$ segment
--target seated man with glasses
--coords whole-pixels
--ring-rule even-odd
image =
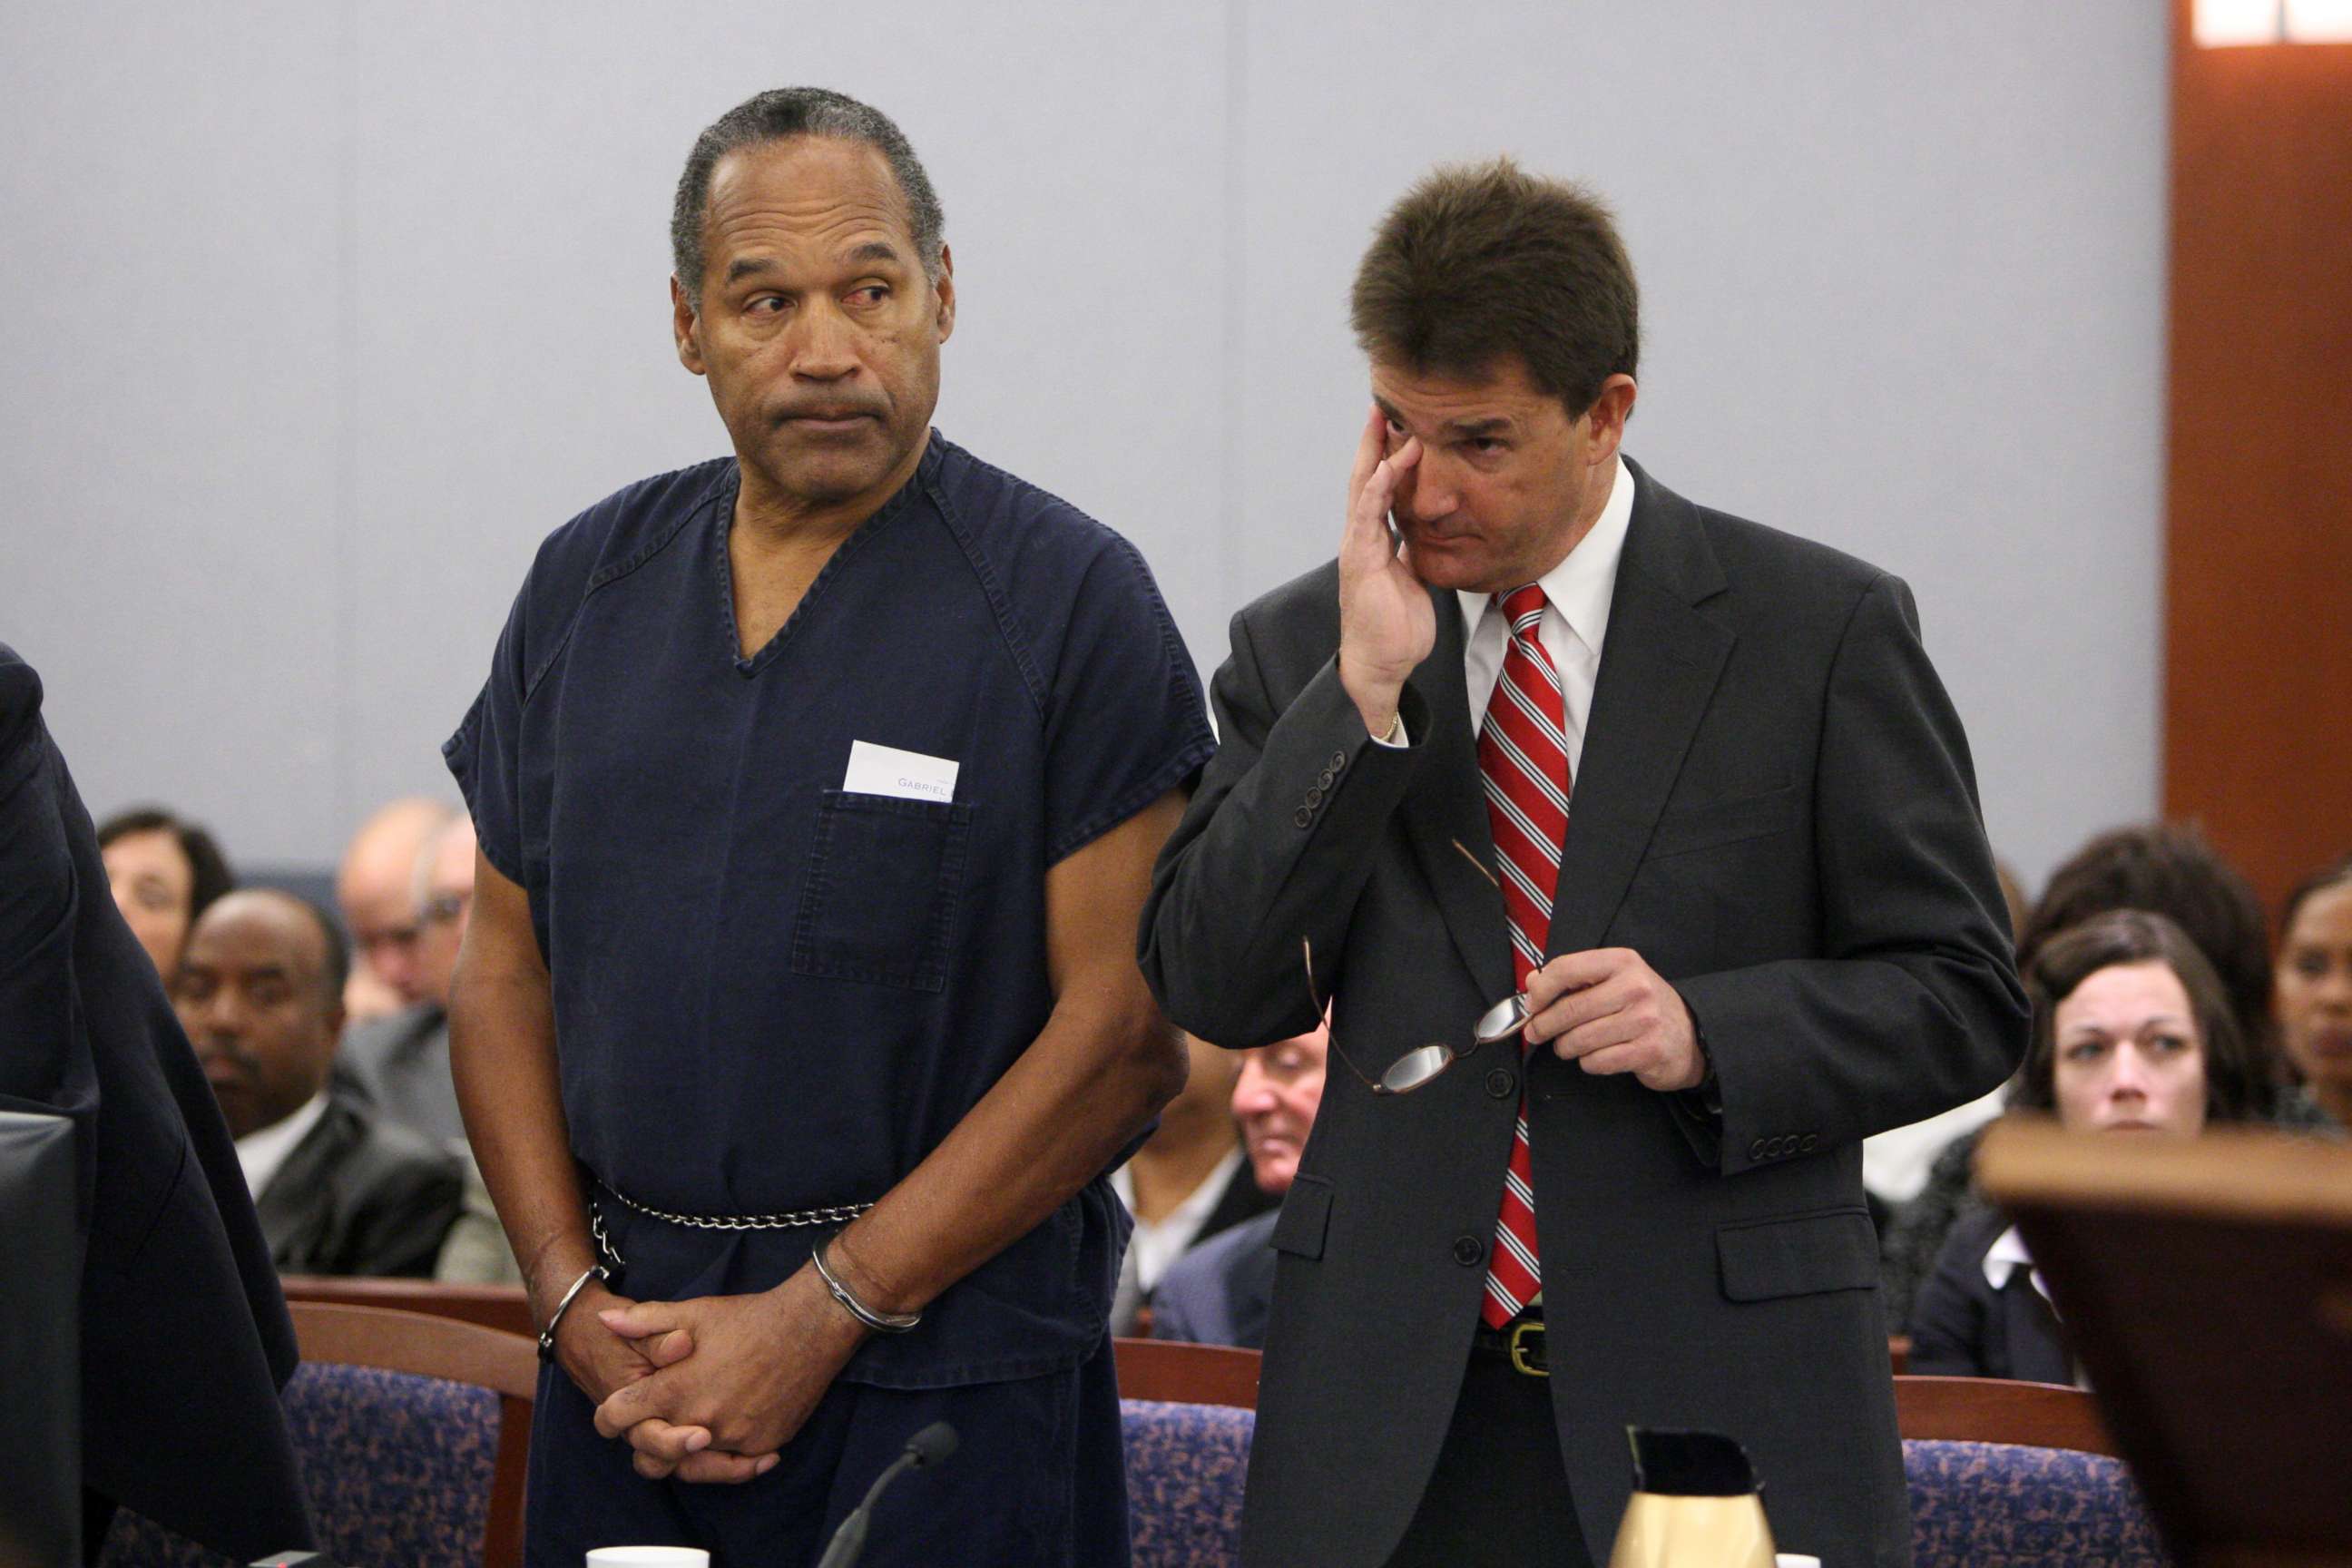
[[[396,1013],[352,1026],[341,1045],[342,1067],[384,1116],[446,1147],[463,1148],[467,1141],[449,1068],[447,1002],[472,893],[476,839],[471,819],[459,813],[427,839],[414,864],[404,966],[398,972],[407,983],[411,1005]]]
[[[419,795],[394,800],[371,813],[350,839],[335,877],[335,901],[353,950],[354,961],[343,1000],[346,1017],[352,1026],[404,1010],[418,1001],[415,869],[433,840],[457,813],[448,804]]]

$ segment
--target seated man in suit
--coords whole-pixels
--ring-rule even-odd
[[[1261,1349],[1273,1293],[1276,1257],[1271,1245],[1279,1211],[1269,1210],[1202,1243],[1171,1265],[1154,1298],[1154,1338]],[[1276,1199],[1289,1190],[1321,1100],[1328,1051],[1327,1025],[1319,1025],[1309,1033],[1244,1052],[1232,1099],[1256,1187]]]
[[[192,930],[173,988],[173,1002],[223,1110],[276,1267],[283,1271],[331,1275],[426,1276],[461,1205],[461,1175],[453,1159],[414,1133],[380,1121],[372,1109],[329,1085],[349,960],[341,936],[326,913],[301,899],[269,889],[234,892],[210,908]]]
[[[449,1064],[447,1005],[472,894],[476,837],[471,819],[459,813],[427,838],[413,868],[410,929],[415,934],[397,972],[411,994],[410,1005],[392,1014],[352,1023],[341,1045],[341,1064],[386,1119],[461,1153],[467,1142]]]
[[[458,812],[446,802],[412,795],[392,801],[371,814],[351,838],[336,874],[336,901],[356,952],[344,998],[348,1022],[355,1026],[415,1006],[421,995],[415,889],[416,865],[435,838]]]
[[[1237,1065],[1233,1054],[1188,1036],[1189,1071],[1184,1089],[1161,1111],[1159,1127],[1128,1162],[1111,1173],[1111,1184],[1134,1220],[1113,1299],[1111,1325],[1114,1335],[1152,1334],[1151,1320],[1146,1315],[1161,1283],[1179,1261],[1229,1229],[1271,1211],[1278,1199],[1260,1187],[1247,1161],[1232,1108]]]

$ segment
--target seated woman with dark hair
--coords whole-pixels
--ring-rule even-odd
[[[2052,1112],[2070,1131],[2194,1136],[2210,1123],[2253,1119],[2263,1090],[2221,983],[2199,948],[2169,919],[2144,911],[2122,910],[2097,916],[2045,942],[2024,975],[2034,1015],[2031,1046],[2011,1095],[2011,1112]],[[2074,1359],[2025,1248],[2005,1216],[1989,1210],[1955,1226],[1913,1309],[1910,1373],[2067,1383],[2076,1381]]]
[[[177,966],[184,941],[197,916],[235,886],[234,875],[211,834],[159,806],[145,806],[120,812],[97,827],[97,837],[112,895],[119,910],[167,984]]]
[[[2274,977],[2276,1010],[2283,1052],[2300,1086],[2291,1100],[2316,1124],[2352,1129],[2352,856],[2347,856],[2306,879],[2291,892],[2284,909]]]

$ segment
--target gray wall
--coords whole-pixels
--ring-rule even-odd
[[[10,6],[0,42],[0,632],[45,672],[51,721],[96,811],[158,796],[210,821],[245,860],[325,862],[366,806],[398,791],[446,788],[435,749],[470,700],[520,576],[542,533],[619,483],[719,451],[720,428],[668,344],[664,218],[677,164],[701,123],[759,87],[816,79],[888,108],[925,154],[946,201],[961,294],[940,427],[1129,532],[1149,557],[1205,671],[1239,603],[1328,554],[1365,389],[1342,305],[1355,256],[1383,205],[1431,162],[1507,151],[1612,195],[1643,276],[1649,338],[1630,450],[1685,494],[1840,544],[1907,576],[1973,738],[1993,838],[2032,877],[2098,826],[2149,814],[2157,801],[2166,9],[2137,0],[1968,4],[1341,5],[879,6],[337,5]]]

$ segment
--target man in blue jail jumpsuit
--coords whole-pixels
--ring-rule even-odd
[[[627,487],[548,537],[499,639],[486,688],[445,750],[480,832],[477,900],[453,1000],[453,1064],[469,1134],[548,1336],[530,1462],[530,1562],[571,1566],[594,1545],[657,1541],[710,1547],[720,1563],[807,1564],[912,1433],[943,1418],[961,1436],[953,1461],[903,1479],[873,1517],[866,1563],[1101,1564],[1128,1560],[1118,1415],[1105,1322],[1127,1222],[1101,1176],[1181,1081],[1182,1056],[1136,972],[1133,938],[1153,858],[1213,745],[1192,663],[1136,550],[1063,502],[979,460],[929,429],[955,290],[936,196],[894,124],[836,93],[793,89],[754,98],[704,132],[681,181],[673,228],[675,328],[681,362],[708,379],[735,455]]]

